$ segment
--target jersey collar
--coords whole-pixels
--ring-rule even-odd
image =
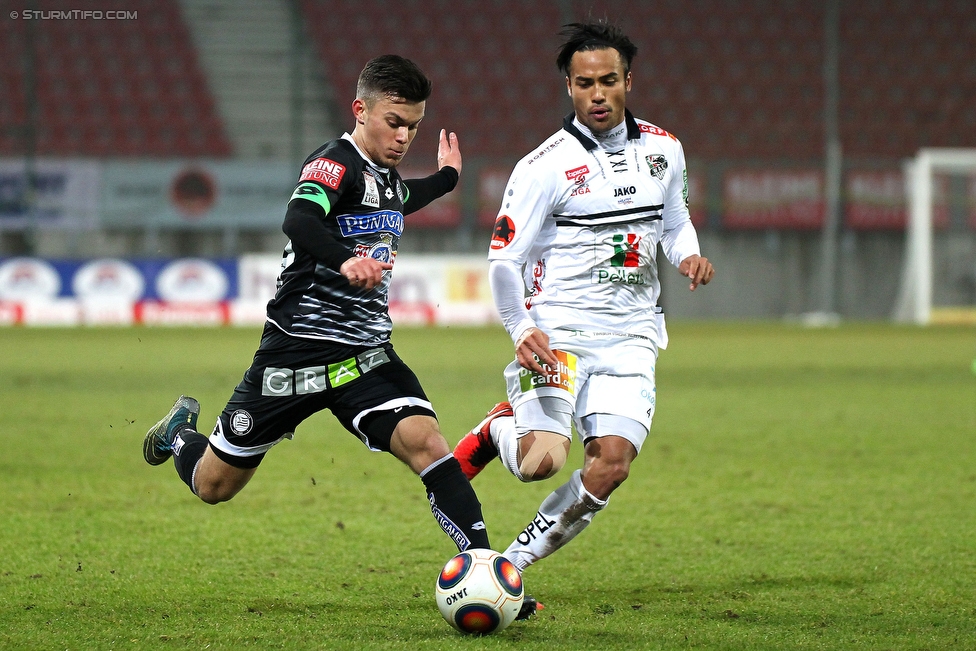
[[[563,129],[575,137],[586,150],[591,151],[599,146],[596,142],[582,133],[573,123],[575,113],[570,113],[563,119]],[[629,110],[625,109],[625,122],[627,126],[627,133],[628,141],[641,138],[639,127],[634,117]]]
[[[364,161],[373,169],[385,175],[389,173],[389,169],[378,166],[362,151],[348,132],[345,132],[340,138],[349,142]]]

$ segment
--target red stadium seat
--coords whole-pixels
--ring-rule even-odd
[[[215,139],[201,139],[196,149],[198,155],[226,156],[230,150],[200,70],[189,34],[181,18],[178,0],[144,1],[134,0],[125,8],[139,11],[139,21],[64,21],[48,20],[36,21],[36,82],[39,114],[45,122],[38,153],[44,155],[69,153],[85,156],[171,155],[175,150],[162,139],[133,135],[154,132],[158,118],[139,108],[146,105],[161,106],[163,115],[187,113],[214,126],[221,134]],[[0,110],[0,135],[26,119],[21,110],[23,102],[12,98],[26,92],[20,82],[7,82],[7,75],[0,75],[0,106],[10,107]],[[23,61],[26,55],[22,21],[4,21],[0,28],[0,57],[5,61]],[[0,140],[0,155],[16,155],[24,151],[16,139]]]

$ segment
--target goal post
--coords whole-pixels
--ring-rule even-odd
[[[976,148],[924,148],[905,164],[905,178],[908,203],[908,221],[906,229],[906,243],[900,288],[893,315],[894,321],[924,325],[931,323],[933,294],[933,234],[934,176],[939,173],[976,173]]]

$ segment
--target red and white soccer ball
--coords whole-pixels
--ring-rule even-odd
[[[514,621],[522,606],[524,595],[520,573],[512,563],[499,553],[488,549],[470,549],[458,554],[448,561],[438,576],[435,592],[437,605],[444,619],[457,630],[466,634],[485,635],[503,630]]]

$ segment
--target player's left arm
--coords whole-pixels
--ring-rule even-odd
[[[708,284],[714,276],[715,272],[713,265],[700,254],[700,247],[696,229],[692,223],[688,209],[688,187],[687,172],[683,150],[679,142],[675,140],[675,150],[672,176],[666,193],[663,214],[664,228],[661,243],[663,252],[681,274],[691,279],[689,290],[693,291],[700,285]]]
[[[421,179],[403,180],[407,193],[404,199],[404,214],[408,214],[418,211],[436,199],[448,193],[456,187],[459,177],[462,164],[457,135],[452,131],[449,135],[443,128],[440,133],[437,158],[438,172]]]

